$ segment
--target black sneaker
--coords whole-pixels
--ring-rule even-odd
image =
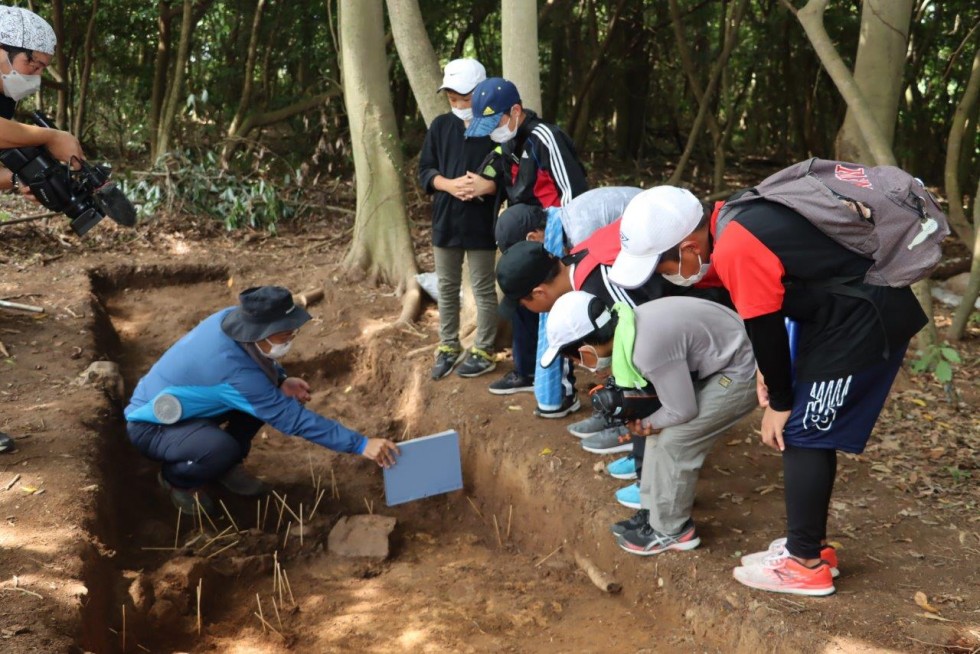
[[[649,510],[645,509],[640,509],[634,515],[627,519],[613,524],[610,528],[611,532],[617,536],[622,536],[625,532],[639,529],[648,523],[649,514]]]
[[[512,370],[499,380],[490,384],[488,389],[490,393],[498,395],[508,395],[523,392],[534,392],[534,376],[525,377]]]
[[[14,440],[7,433],[0,432],[0,453],[10,452],[14,452],[16,450]]]
[[[169,493],[171,500],[175,507],[180,509],[184,514],[192,516],[197,516],[198,512],[198,506],[209,515],[218,515],[216,507],[208,495],[201,490],[191,489],[181,489],[174,487],[164,479],[162,472],[158,472],[157,479],[159,484]]]
[[[451,346],[441,345],[437,348],[436,356],[436,360],[431,372],[431,379],[437,380],[442,378],[449,374],[456,365],[464,357],[464,352]]]
[[[552,419],[562,418],[580,409],[581,405],[576,395],[564,398],[561,405],[558,409],[550,410],[544,410],[539,407],[534,410],[534,415],[541,418]]]
[[[680,533],[673,535],[669,535],[658,532],[647,523],[638,529],[627,531],[618,537],[618,544],[624,551],[641,556],[649,556],[671,550],[685,551],[697,548],[701,541],[696,534],[694,522],[689,519],[682,528]]]
[[[494,371],[496,364],[492,354],[475,347],[470,350],[468,355],[463,362],[457,369],[457,373],[460,377],[469,378],[475,377]]]

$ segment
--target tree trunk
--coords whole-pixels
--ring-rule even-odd
[[[871,153],[872,163],[879,165],[896,165],[890,138],[885,136],[862,91],[838,53],[823,24],[823,15],[829,0],[808,0],[807,4],[797,12],[788,0],[781,0],[796,14],[821,62],[847,104],[848,110],[853,116]],[[913,285],[913,289],[929,321],[917,338],[917,347],[922,351],[927,351],[938,342],[938,332],[934,319],[930,280],[927,278]]]
[[[963,138],[969,118],[972,114],[980,96],[980,48],[978,48],[973,60],[970,77],[962,97],[954,113],[948,139],[945,166],[945,187],[949,208],[948,213],[950,226],[964,243],[969,247],[973,247],[975,238],[974,227],[980,228],[980,223],[971,224],[964,214],[961,189],[959,179],[961,167],[960,162],[964,155],[964,142]],[[978,203],[979,195],[974,201]]]
[[[969,280],[966,291],[963,296],[959,305],[956,309],[948,333],[948,338],[953,341],[962,339],[968,321],[974,310],[974,305],[980,292],[980,181],[978,181],[973,210],[973,222],[975,226],[976,240],[973,245],[973,254]]]
[[[226,165],[242,136],[252,129],[252,125],[248,126],[246,131],[241,129],[251,106],[252,94],[254,85],[255,67],[264,6],[266,0],[257,0],[253,16],[245,65],[241,95],[236,111],[227,130],[227,138],[221,152],[221,163]]]
[[[174,75],[169,87],[161,115],[157,141],[158,154],[167,152],[170,146],[170,138],[182,91],[185,70],[188,63],[193,27],[193,0],[183,0],[183,5],[180,40],[178,46],[177,56],[174,62]]]
[[[914,0],[863,0],[859,45],[853,74],[883,135],[888,142],[892,142],[901,94],[904,84],[903,72],[906,62],[909,30]],[[836,143],[836,155],[838,159],[866,163],[873,162],[870,150],[863,137],[852,110],[849,105],[843,125],[838,133]]]
[[[158,0],[158,38],[156,55],[154,63],[154,72],[148,120],[148,126],[150,142],[150,154],[151,162],[155,162],[160,153],[158,146],[158,133],[167,86],[167,75],[169,66],[172,36],[172,16],[170,11],[169,0]]]
[[[423,119],[427,127],[439,115],[446,112],[448,106],[443,98],[435,92],[441,85],[442,76],[440,70],[439,63],[427,33],[419,7],[418,0],[386,0],[391,28],[396,48]]]
[[[68,68],[67,45],[65,40],[64,11],[64,0],[52,0],[52,21],[57,41],[60,46],[56,48],[55,59],[60,85],[58,89],[55,119],[56,125],[63,128],[68,125],[69,87],[68,81],[70,77]],[[75,136],[80,137],[76,129]]]
[[[87,25],[83,53],[82,68],[72,133],[81,138],[84,122],[85,106],[93,61],[93,50],[95,26],[99,0],[93,0],[90,17]]]
[[[372,281],[385,280],[405,292],[400,322],[415,319],[420,307],[420,292],[415,277],[417,267],[408,226],[403,178],[403,164],[399,138],[396,130],[387,70],[382,0],[340,0],[339,13],[344,99],[349,122],[355,167],[357,206],[352,243],[344,262],[346,268],[364,271]]]
[[[257,54],[261,23],[265,0],[257,0],[252,23],[246,59],[241,95],[237,109],[228,129],[228,135],[230,136],[236,133],[250,106],[254,82],[255,64]]]
[[[525,0],[501,0],[501,39],[503,76],[515,84],[521,97],[523,106],[536,111],[542,110],[538,45],[538,20],[536,3]]]
[[[608,61],[607,54],[614,37],[617,36],[617,28],[622,10],[625,4],[625,0],[619,0],[606,28],[605,38],[593,58],[584,80],[575,95],[576,101],[567,124],[567,129],[570,134],[583,133],[587,129],[589,121],[589,113],[586,108],[589,103],[585,99],[591,95],[593,85],[599,72]],[[584,122],[580,132],[579,120]]]
[[[748,2],[747,0],[739,0],[738,4],[733,6],[731,17],[726,16],[726,29],[723,48],[712,66],[708,83],[699,106],[699,110],[688,136],[687,143],[675,169],[667,182],[668,185],[677,185],[680,181],[709,112],[711,100],[719,83],[724,68],[737,40],[737,32]]]

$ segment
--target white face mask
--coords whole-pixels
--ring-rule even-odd
[[[708,271],[710,264],[703,263],[698,253],[699,271],[691,277],[684,277],[681,271],[681,260],[678,261],[678,273],[674,274],[662,274],[662,277],[667,281],[678,286],[691,286],[702,280]]]
[[[473,114],[472,107],[465,108],[461,108],[451,107],[451,110],[454,115],[462,120],[467,123],[472,120]]]
[[[292,340],[282,343],[277,344],[273,343],[267,339],[264,340],[270,347],[269,352],[262,352],[267,357],[276,360],[280,359],[288,353],[292,345]]]
[[[35,93],[41,88],[41,75],[24,75],[13,69],[13,67],[8,55],[4,51],[4,57],[8,66],[10,67],[10,72],[1,75],[3,87],[3,94],[15,101],[18,101]]]
[[[608,356],[600,357],[594,347],[590,345],[583,345],[579,350],[580,354],[579,363],[580,367],[594,373],[611,367],[612,361],[612,356]],[[595,366],[588,366],[583,363],[581,355],[582,349],[590,352],[592,356],[597,362]]]
[[[505,143],[513,139],[517,133],[517,127],[513,131],[509,127],[510,117],[508,114],[508,120],[503,124],[494,129],[489,135],[490,139],[494,142],[501,144]]]

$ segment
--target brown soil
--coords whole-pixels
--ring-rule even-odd
[[[344,242],[336,227],[320,224],[270,240],[260,235],[191,237],[159,225],[133,236],[105,227],[84,245],[68,237],[66,246],[46,228],[8,228],[0,296],[45,306],[44,315],[0,312],[0,339],[11,356],[0,356],[0,429],[18,437],[18,452],[0,456],[0,490],[0,511],[0,647],[4,652],[123,651],[606,652],[784,652],[971,651],[980,645],[980,518],[977,487],[977,333],[959,349],[966,363],[957,374],[962,408],[948,404],[944,390],[923,377],[902,376],[867,454],[842,459],[830,526],[840,549],[842,574],[836,596],[819,600],[775,596],[742,588],[730,578],[737,558],[780,535],[783,514],[779,458],[756,443],[756,415],[722,438],[703,469],[695,515],[703,547],[641,560],[618,550],[607,525],[630,514],[611,499],[619,483],[594,469],[599,458],[582,451],[561,422],[535,419],[531,396],[494,397],[485,391],[493,378],[427,380],[437,321],[431,305],[415,328],[391,327],[401,305],[388,289],[369,289],[345,278],[337,266]],[[127,393],[156,358],[202,317],[234,302],[239,290],[260,283],[282,283],[297,291],[322,285],[327,293],[285,364],[314,386],[313,408],[365,433],[402,439],[455,427],[463,444],[465,491],[393,508],[385,507],[380,471],[362,458],[339,455],[266,429],[256,441],[249,466],[273,485],[295,511],[315,504],[314,476],[328,490],[335,478],[340,498],[327,493],[301,542],[294,523],[287,543],[274,501],[264,519],[253,502],[220,494],[242,533],[203,547],[198,525],[182,520],[177,551],[162,549],[174,545],[177,514],[155,483],[155,467],[137,455],[124,438],[118,390],[75,381],[93,360],[108,359],[119,363]],[[384,563],[336,558],[325,551],[328,529],[339,517],[367,510],[397,517],[393,555]],[[577,551],[623,584],[621,595],[602,594],[574,564]],[[288,573],[293,597],[273,593],[273,556]],[[257,616],[257,593],[265,619],[283,635],[264,631]],[[929,613],[913,601],[920,590],[939,613]],[[196,633],[196,592],[200,581],[202,626]],[[214,516],[218,532],[230,525],[226,517]]]

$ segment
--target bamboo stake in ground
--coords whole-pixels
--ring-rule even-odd
[[[223,500],[219,499],[219,503],[224,511],[229,520],[231,524],[234,528],[237,533],[241,531],[238,527],[231,514],[224,503]]]
[[[331,467],[331,490],[333,499],[340,499],[340,496],[333,467]]]
[[[257,499],[257,510],[256,515],[257,519],[256,524],[256,529],[261,531],[261,499]]]
[[[266,524],[266,520],[270,503],[270,495],[266,495],[265,508],[263,514],[262,521],[260,529],[264,531],[264,525]]]
[[[198,635],[201,635],[202,629],[201,601],[202,593],[202,588],[203,578],[199,578],[199,581],[197,587],[196,599],[197,617],[197,631]]]
[[[213,543],[226,535],[228,531],[229,531],[233,528],[229,525],[228,527],[218,534],[209,540],[205,542],[199,550],[198,549],[197,555],[201,555],[205,549],[206,549]]]
[[[202,536],[205,534],[203,523],[203,511],[200,504],[199,498],[197,493],[194,494],[197,515],[199,524],[200,532]]]
[[[126,649],[126,613],[125,604],[122,604],[122,650],[125,651]]]
[[[300,541],[300,545],[302,549],[304,542],[304,534],[303,509],[303,505],[304,504],[300,503],[299,508],[299,519]]]
[[[256,592],[256,599],[258,607],[258,616],[263,626],[263,632],[267,634],[266,623],[264,617],[261,603],[259,594]]]
[[[295,606],[296,604],[288,577],[288,573],[283,569],[281,572],[288,593],[290,597],[291,603]]]
[[[278,499],[289,513],[298,521],[299,519],[298,515],[289,507],[285,500],[285,496],[281,497],[274,491],[272,491],[273,495]]]
[[[283,518],[283,514],[285,509],[285,504],[284,502],[280,504],[280,508],[275,533],[278,534],[281,524]]]
[[[369,503],[368,499],[364,496],[364,502],[369,514],[373,514],[373,503]]]
[[[466,498],[476,514],[482,519],[482,513],[469,496],[466,496]]]
[[[283,548],[285,553],[291,526],[292,522],[292,521],[288,521],[283,543]]]
[[[557,553],[562,549],[563,545],[560,545],[550,553],[535,563],[535,567],[538,567]]]
[[[212,558],[234,546],[238,544],[241,540],[235,540],[235,541],[210,554],[207,558]]]
[[[505,538],[509,541],[510,540],[512,520],[513,509],[513,505],[509,505],[507,526],[506,530],[506,534]]]
[[[283,627],[281,620],[280,613],[277,606],[274,595],[272,601],[278,624],[281,630]]]
[[[318,508],[320,502],[325,494],[326,490],[320,490],[315,503],[311,512],[309,516],[309,520],[312,520],[314,517]]]
[[[253,615],[260,619],[263,626],[264,633],[267,633],[266,629],[270,630],[275,633],[279,636],[285,641],[286,639],[284,635],[277,630],[260,616],[257,612],[253,612]]]
[[[178,514],[175,537],[173,550],[177,550],[179,542],[180,529],[182,514],[182,509],[178,506]]]
[[[497,542],[498,542],[498,546],[502,548],[502,542],[500,530],[496,515],[493,513],[493,522],[495,530]]]
[[[311,483],[316,491],[317,484],[313,466],[312,456],[311,452],[308,452],[309,465],[311,476]]]

